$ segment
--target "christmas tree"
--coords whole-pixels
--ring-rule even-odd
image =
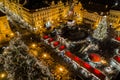
[[[93,37],[94,38],[101,41],[107,38],[108,34],[107,36],[107,25],[106,16],[103,16],[103,17],[98,25],[98,27],[94,30]]]
[[[29,49],[23,42],[20,38],[16,38],[12,40],[11,39],[9,46],[5,49],[2,57],[4,57],[4,70],[7,72],[8,76],[8,80],[51,80],[54,78],[51,75],[51,74],[47,66],[46,65],[45,67],[41,61],[37,59],[33,56],[28,53],[29,51]]]

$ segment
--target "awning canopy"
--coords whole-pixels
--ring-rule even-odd
[[[55,48],[57,46],[61,43],[59,41],[55,41],[53,44]]]
[[[43,36],[43,39],[48,39],[49,37],[50,36],[47,35]]]
[[[120,56],[114,56],[114,58],[119,64],[120,62]]]
[[[61,49],[61,51],[65,49],[66,48],[65,45],[61,45],[59,48],[60,51]]]
[[[116,37],[115,39],[119,41],[120,41],[120,37]]]
[[[89,55],[89,59],[94,62],[100,62],[101,60],[101,58],[98,54],[92,53]]]

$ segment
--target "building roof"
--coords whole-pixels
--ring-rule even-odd
[[[7,15],[5,14],[4,13],[0,11],[0,17],[3,16]]]
[[[100,62],[101,60],[101,59],[100,55],[99,55],[95,53],[91,53],[90,55],[89,53],[89,59],[94,62]]]

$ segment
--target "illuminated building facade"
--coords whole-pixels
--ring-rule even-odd
[[[37,28],[38,32],[40,32],[40,33],[44,31],[45,31],[45,29],[44,25],[49,21],[52,25],[52,29],[56,26],[60,24],[58,22],[64,21],[64,19],[67,19],[69,17],[68,14],[71,6],[70,5],[68,2],[64,3],[61,1],[60,1],[57,3],[56,3],[53,1],[51,2],[49,6],[41,7],[42,8],[31,9],[25,6],[26,5],[30,3],[27,3],[27,0],[22,4],[20,4],[20,1],[22,0],[12,0],[14,1],[10,0],[3,0],[6,8],[8,8],[8,12],[9,10],[13,13],[21,18],[26,22],[36,28]],[[87,11],[88,10],[83,9],[82,4],[77,0],[73,0],[73,2],[74,8],[73,8],[75,16],[74,15],[74,20],[76,20],[77,24],[79,24],[83,22],[90,25],[94,30],[98,25],[99,21],[100,21],[102,16],[101,16],[96,12],[92,13]]]
[[[81,3],[76,1],[76,2],[73,3],[77,3],[79,4],[75,4],[74,7],[74,14],[76,15],[75,19],[78,24],[80,24],[83,20],[83,11],[82,13],[83,9],[82,4]]]
[[[85,10],[83,12],[83,21],[85,24],[89,24],[94,30],[98,25],[100,20],[101,20],[102,16],[100,15],[96,12],[92,13],[93,12],[87,12],[89,11]]]
[[[67,11],[65,10],[69,10],[69,7],[67,3],[66,4],[65,6],[61,1],[59,2],[57,3],[59,4],[55,4],[53,0],[53,3],[52,1],[50,6],[37,9],[31,10],[24,7],[23,6],[22,4],[19,4],[13,1],[10,2],[9,0],[5,0],[5,6],[11,10],[13,14],[14,13],[16,15],[18,15],[25,21],[31,25],[37,27],[38,29],[43,27],[44,23],[47,23],[45,22],[49,21],[53,22],[53,20],[56,21],[54,20],[59,20],[60,16],[61,16],[61,17],[65,15]]]
[[[53,24],[52,27],[57,26],[55,25],[59,25],[58,22],[62,19],[66,17],[67,17],[68,11],[69,13],[70,5],[68,2],[64,3],[61,1],[60,1],[57,3],[56,3],[53,1],[51,2],[49,6],[41,7],[42,8],[32,9],[32,10],[25,6],[26,4],[27,6],[27,0],[25,0],[24,4],[19,4],[19,1],[13,0],[4,0],[5,7],[8,8],[8,12],[9,10],[13,13],[15,14],[13,15],[18,15],[20,17],[26,22],[31,25],[37,28],[37,29],[42,31],[43,29],[44,31],[44,24],[48,21],[49,21]],[[75,2],[74,9],[75,14],[78,15],[76,19],[76,20],[81,22],[82,21],[81,12],[82,7],[81,3],[76,0],[73,2]]]
[[[0,43],[2,43],[9,40],[9,39],[13,37],[14,34],[12,32],[9,25],[6,15],[4,13],[0,12]]]
[[[115,29],[117,36],[120,36],[120,11],[119,7],[114,7],[116,8],[111,9],[109,13],[110,14],[108,18],[108,21],[111,26]]]

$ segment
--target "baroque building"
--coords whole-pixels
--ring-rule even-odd
[[[57,2],[52,1],[48,3],[47,1],[43,2],[36,2],[39,0],[34,0],[32,3],[32,0],[3,0],[4,2],[5,7],[7,8],[6,12],[12,11],[10,12],[14,13],[12,14],[19,17],[26,22],[36,28],[37,28],[38,32],[43,33],[41,32],[45,31],[45,24],[49,21],[52,25],[52,29],[56,26],[60,25],[59,24],[59,22],[64,21],[70,17],[68,15],[72,7],[74,15],[74,18],[72,19],[76,20],[76,23],[79,24],[83,22],[83,23],[88,24],[94,29],[98,26],[99,21],[100,21],[102,16],[100,15],[96,12],[90,12],[83,8],[81,2],[80,2],[77,0],[73,0],[73,3],[70,3],[67,1],[63,3],[61,0],[60,1],[56,3]]]
[[[9,12],[10,9],[10,11],[21,18],[26,22],[31,25],[35,27],[39,30],[40,30],[44,29],[45,22],[46,24],[49,20],[52,24],[52,28],[53,27],[60,24],[58,22],[62,19],[66,17],[68,13],[70,8],[70,5],[67,0],[64,4],[61,0],[60,1],[56,3],[53,1],[50,3],[46,2],[48,1],[44,2],[43,3],[43,4],[39,2],[37,2],[39,3],[35,2],[36,1],[38,0],[35,0],[34,2],[29,2],[32,0],[25,0],[22,2],[21,2],[22,0],[3,0],[6,8],[7,8]],[[77,20],[79,21],[83,20],[80,18],[82,18],[81,11],[82,6],[81,3],[76,0],[75,0],[74,11],[77,15],[79,15]],[[39,5],[42,4],[42,6]]]
[[[91,28],[96,29],[94,28],[98,27],[98,25],[100,21],[102,18],[103,17],[96,12],[90,12],[86,10],[83,10],[83,23],[85,23],[87,25],[91,26]]]
[[[4,13],[0,12],[0,44],[5,42],[11,39],[14,35],[11,30],[6,16]]]
[[[109,23],[115,31],[117,36],[120,36],[120,5],[114,7],[110,10],[108,20]]]
[[[31,25],[35,27],[40,28],[44,27],[44,24],[49,20],[53,22],[53,19],[55,22],[56,18],[58,21],[60,16],[64,16],[65,13],[66,15],[65,10],[68,10],[69,8],[68,4],[64,5],[61,1],[56,4],[55,5],[54,1],[50,3],[52,4],[50,6],[48,5],[44,7],[42,7],[38,8],[40,7],[33,8],[35,9],[29,7],[29,3],[27,3],[24,5],[17,2],[17,1],[15,2],[11,0],[5,0],[5,6],[10,10],[16,15],[20,16],[24,21]]]

